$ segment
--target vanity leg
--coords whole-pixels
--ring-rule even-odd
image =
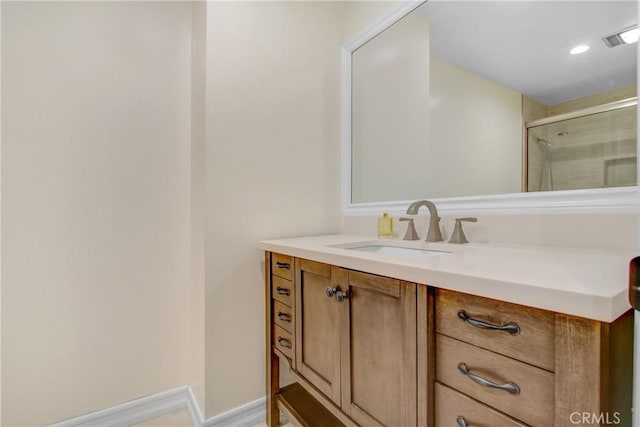
[[[275,396],[279,390],[279,357],[270,350],[268,352],[270,360],[267,365],[269,368],[267,371],[266,415],[266,422],[269,427],[276,427],[280,425],[280,416],[278,407]]]
[[[576,424],[577,417],[601,417],[597,425],[616,424],[622,426],[631,426],[632,406],[633,339],[633,310],[629,311],[610,324],[556,313],[556,337],[555,384],[556,418],[555,427],[570,427]],[[597,421],[590,420],[595,425]]]
[[[417,415],[418,426],[431,427],[435,426],[435,402],[434,395],[435,373],[435,330],[434,326],[435,308],[435,296],[434,289],[418,283],[417,288],[417,360],[418,387],[417,396],[418,400]]]
[[[271,261],[270,252],[265,252],[265,262],[264,266],[265,276],[265,331],[266,337],[265,341],[266,345],[265,351],[266,359],[266,424],[270,427],[276,427],[280,425],[279,420],[280,420],[279,411],[275,396],[279,391],[279,357],[273,352],[272,345],[272,314],[271,291]]]

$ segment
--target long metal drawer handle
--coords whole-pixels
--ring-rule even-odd
[[[285,263],[277,261],[276,264],[277,268],[289,270],[290,268],[290,263]]]
[[[290,296],[291,292],[290,290],[284,288],[278,287],[276,288],[276,292],[280,295]]]
[[[283,321],[291,323],[291,316],[288,315],[279,311],[277,313],[278,320],[279,319]]]
[[[277,339],[279,345],[280,345],[283,347],[291,349],[292,347],[291,343],[287,340],[279,336]]]
[[[498,389],[503,390],[511,394],[516,395],[520,393],[520,389],[515,383],[499,384],[490,381],[471,373],[465,363],[460,363],[457,368],[466,376],[473,381],[478,384],[486,387]]]
[[[483,329],[496,330],[505,331],[513,335],[516,335],[520,333],[520,328],[516,323],[510,322],[506,324],[502,325],[496,325],[485,322],[475,319],[471,318],[463,309],[458,312],[458,317],[467,323],[475,327]]]
[[[456,420],[458,425],[458,427],[468,427],[468,426],[464,417],[462,416],[458,416]]]

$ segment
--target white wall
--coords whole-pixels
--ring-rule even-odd
[[[208,5],[207,69],[206,226],[206,415],[210,416],[265,395],[264,296],[263,255],[255,243],[262,239],[335,232],[340,229],[339,180],[339,73],[343,4],[331,2],[213,2]]]
[[[187,3],[113,2],[3,2],[2,19],[2,365],[2,426],[42,425],[188,383],[189,346],[190,226],[190,177],[191,5]]]

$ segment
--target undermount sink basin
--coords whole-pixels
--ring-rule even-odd
[[[373,253],[384,255],[388,255],[412,257],[418,257],[418,258],[435,256],[438,255],[448,254],[450,252],[417,248],[411,248],[386,245],[378,245],[366,244],[368,245],[357,246],[346,248],[345,249],[360,251],[360,252]]]

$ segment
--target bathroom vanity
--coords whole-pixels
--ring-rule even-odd
[[[627,254],[605,254],[590,251],[395,241],[363,241],[362,237],[336,235],[260,242],[265,252],[266,301],[267,416],[269,426],[279,425],[280,410],[296,425],[311,426],[555,426],[569,426],[589,420],[589,425],[631,425],[633,317],[626,299]],[[279,382],[280,361],[289,367],[296,382],[282,387]]]

